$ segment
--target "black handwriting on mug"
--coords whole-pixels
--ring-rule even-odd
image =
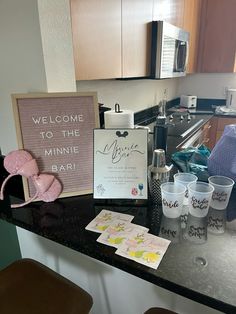
[[[196,208],[202,210],[209,208],[208,207],[208,203],[210,202],[206,199],[205,198],[201,200],[198,199],[193,196],[192,196],[191,200],[191,204],[195,210]]]
[[[206,229],[207,228],[201,227],[194,227],[192,224],[189,228],[189,229],[188,233],[190,237],[196,237],[200,239],[205,235]]]
[[[222,228],[223,228],[223,219],[218,218],[214,218],[211,216],[209,216],[208,219],[208,225],[213,228],[216,228],[218,230]]]
[[[222,192],[213,192],[212,199],[212,200],[216,200],[220,202],[225,202],[227,198],[227,192],[226,194],[223,190]]]
[[[161,229],[161,234],[164,235],[169,236],[170,238],[170,236],[174,238],[177,236],[177,231],[168,229],[165,229],[163,226]]]
[[[177,200],[173,202],[174,201],[170,201],[168,202],[164,197],[163,200],[163,205],[168,207],[171,208],[176,208],[180,205],[179,204]]]
[[[138,144],[131,143],[133,144],[129,145],[123,147],[119,146],[117,140],[114,140],[112,144],[106,144],[103,150],[97,150],[96,153],[99,153],[105,155],[111,155],[112,162],[113,164],[117,163],[122,159],[129,157],[131,154],[135,153],[140,154],[144,154],[144,152],[140,151],[138,148]]]

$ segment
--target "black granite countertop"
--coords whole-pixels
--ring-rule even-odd
[[[225,106],[225,100],[223,99],[198,99],[197,102],[197,107],[192,109],[187,109],[191,114],[200,115],[202,114],[207,115],[205,114],[213,115],[219,117],[223,117],[234,118],[236,117],[236,113],[226,113],[220,112],[217,110],[216,109],[221,106]],[[176,99],[175,101],[171,107],[168,109],[170,113],[171,112],[176,109],[178,109],[180,108],[179,103]]]
[[[168,219],[163,216],[161,208],[136,204],[130,205],[120,202],[119,206],[108,201],[104,204],[96,204],[90,194],[84,196],[59,199],[52,203],[37,202],[18,209],[10,209],[7,199],[0,202],[0,218],[22,228],[73,249],[86,255],[120,269],[166,289],[226,313],[236,313],[236,230],[227,229],[223,234],[216,235],[206,231],[206,219],[194,220],[189,215],[188,220],[189,225],[184,228],[184,223],[177,219]],[[157,270],[145,266],[124,258],[115,254],[115,249],[96,242],[99,234],[85,230],[85,226],[104,208],[115,211],[132,214],[136,217],[132,222],[149,227],[150,233],[167,238],[172,241]],[[234,189],[227,212],[227,216],[232,228],[232,222],[236,217],[236,192]]]
[[[198,98],[197,101],[197,107],[189,110],[191,114],[198,115],[214,115],[220,117],[232,117],[232,118],[236,117],[236,114],[226,114],[215,112],[216,107],[219,106],[225,106],[227,100],[223,99],[214,99]],[[155,121],[159,111],[158,105],[151,107],[135,113],[134,117],[135,123],[136,124],[146,125],[151,123]],[[168,115],[172,114],[175,110],[180,108],[180,98],[175,98],[175,99],[168,101],[166,107],[167,115]],[[188,110],[187,108],[184,109]]]

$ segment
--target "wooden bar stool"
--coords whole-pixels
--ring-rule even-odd
[[[162,308],[156,307],[154,307],[149,309],[143,314],[177,314],[177,313],[170,310],[169,310]]]
[[[23,259],[13,263],[1,271],[0,272],[0,313],[5,314],[78,314],[88,314],[92,306],[93,302],[92,297],[84,290],[75,284],[35,260],[29,259]]]

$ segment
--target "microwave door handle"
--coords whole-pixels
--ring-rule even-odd
[[[178,71],[178,67],[176,66],[178,66],[178,62],[179,48],[179,42],[176,48],[175,58],[174,65],[174,71],[178,72],[176,71]]]
[[[189,56],[189,43],[187,40],[186,45],[186,56],[184,65],[183,70],[184,71],[185,71],[188,64]]]
[[[180,45],[179,42],[176,48],[175,61],[174,67],[177,72],[180,70],[182,72],[184,72],[186,69],[188,63],[189,55],[189,44],[187,40],[186,43],[186,52],[185,61],[184,59],[183,63],[179,69],[178,64],[178,60],[180,49],[179,50]]]

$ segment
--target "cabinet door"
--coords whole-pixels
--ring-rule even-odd
[[[236,0],[204,0],[202,4],[201,29],[200,36],[199,56],[198,65],[199,72],[228,73],[236,71],[235,63],[236,41],[235,15],[236,9]]]
[[[122,0],[122,77],[139,77],[148,76],[150,73],[150,63],[149,65],[150,58],[151,36],[151,26],[153,7],[153,0]]]
[[[184,19],[183,28],[189,32],[190,33],[189,48],[189,59],[187,69],[187,73],[193,73],[197,71],[197,57],[199,38],[200,27],[201,7],[202,0],[185,0],[184,11]]]
[[[215,145],[217,140],[216,139],[217,130],[218,124],[218,118],[216,117],[212,117],[210,121],[211,129],[210,127],[209,134],[209,142],[207,146],[212,150],[213,149]]]
[[[222,117],[218,118],[217,125],[216,139],[215,143],[220,139],[224,131],[226,125],[235,124],[236,124],[236,118],[231,118],[223,117],[221,118]]]
[[[209,144],[209,148],[212,149],[221,137],[224,131],[225,126],[228,125],[232,124],[236,124],[236,118],[232,117],[231,118],[225,117],[218,117],[214,116],[210,121],[211,121],[211,127],[209,136],[210,140]]]
[[[183,28],[184,18],[184,4],[185,0],[154,0],[153,19],[156,20],[162,20],[181,28]]]
[[[221,117],[219,118],[218,119],[218,124],[217,131],[221,131],[223,132],[226,125],[235,124],[236,124],[236,118],[232,117]]]
[[[71,9],[72,29],[75,65],[76,79],[81,80],[113,78],[121,77],[121,0],[71,0]]]

